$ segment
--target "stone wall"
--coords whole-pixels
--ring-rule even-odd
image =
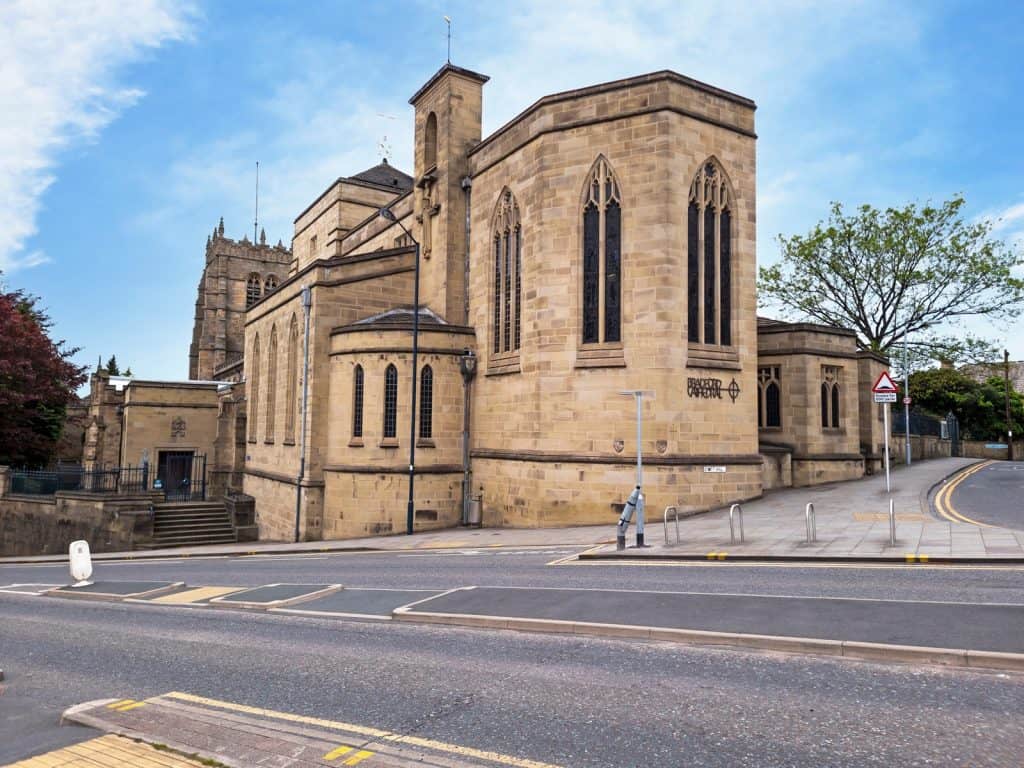
[[[66,553],[71,542],[82,539],[88,541],[92,551],[98,552],[131,550],[152,544],[152,516],[150,504],[161,499],[162,495],[141,494],[136,496],[109,496],[78,492],[61,491],[50,497],[9,495],[9,469],[0,466],[0,556],[28,556]]]

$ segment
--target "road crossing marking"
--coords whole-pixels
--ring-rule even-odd
[[[341,763],[343,765],[354,766],[372,756],[376,753],[368,750],[355,750],[355,748],[347,745],[342,745],[324,755],[322,759],[326,761],[331,761],[355,751],[355,754],[349,757]]]
[[[211,586],[209,587],[199,587],[182,592],[163,596],[147,601],[151,603],[174,605],[183,605],[192,604],[202,601],[243,591],[247,587],[221,587]]]
[[[146,702],[142,702],[131,699],[124,699],[107,705],[107,707],[119,712],[126,712],[145,706]]]

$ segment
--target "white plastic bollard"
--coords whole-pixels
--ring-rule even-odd
[[[90,586],[93,582],[89,581],[93,573],[89,543],[83,539],[70,543],[69,552],[71,578],[76,582],[71,586],[76,587]]]

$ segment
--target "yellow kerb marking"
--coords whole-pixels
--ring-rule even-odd
[[[718,552],[717,555],[718,560],[725,560],[727,556],[727,552]]]
[[[135,701],[131,699],[123,699],[111,703],[107,705],[107,707],[113,709],[123,705],[132,703]]]
[[[353,756],[347,759],[342,763],[345,765],[354,766],[372,756],[375,753],[365,750],[361,750]]]
[[[921,554],[919,555],[918,556],[918,561],[922,563],[927,563],[930,557],[926,554]]]
[[[907,553],[906,552],[905,557],[906,562],[911,563],[915,562],[917,556],[911,553]]]
[[[218,597],[241,591],[245,588],[239,587],[200,587],[186,591],[156,598],[148,602],[164,604],[181,605],[195,603],[207,599]]]
[[[353,747],[342,745],[324,755],[322,759],[329,761],[333,760],[353,750]]]
[[[707,559],[710,560],[715,560],[717,556],[717,552],[709,552],[707,555]]]
[[[123,712],[127,712],[140,707],[145,706],[145,702],[135,702],[123,706],[117,707],[115,711]]]
[[[452,744],[435,740],[393,733],[388,731],[365,726],[320,718],[299,715],[222,701],[180,692],[171,692],[163,695],[166,698],[283,721],[311,725],[363,735],[398,744],[413,746],[517,768],[561,768],[555,765]]]

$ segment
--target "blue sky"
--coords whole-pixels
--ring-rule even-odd
[[[229,236],[252,235],[254,163],[261,161],[261,221],[271,242],[290,241],[293,218],[332,180],[376,164],[381,137],[387,135],[394,164],[411,171],[411,109],[406,100],[445,61],[445,13],[453,18],[452,62],[490,75],[484,103],[484,135],[544,94],[667,67],[752,98],[758,103],[758,258],[764,264],[777,257],[776,234],[802,233],[827,215],[830,200],[886,206],[964,193],[971,217],[992,217],[1001,236],[1024,246],[1024,78],[1019,45],[1024,36],[1024,5],[1019,3],[749,2],[730,4],[699,2],[471,2],[349,3],[221,2],[209,3],[7,0],[0,3],[0,115],[0,269],[7,284],[40,295],[55,321],[57,335],[82,348],[80,363],[111,355],[147,378],[185,378],[197,282],[202,268],[206,236],[223,214]],[[1024,359],[1024,322],[1007,329],[979,324],[974,330],[1007,342],[1013,358]]]

